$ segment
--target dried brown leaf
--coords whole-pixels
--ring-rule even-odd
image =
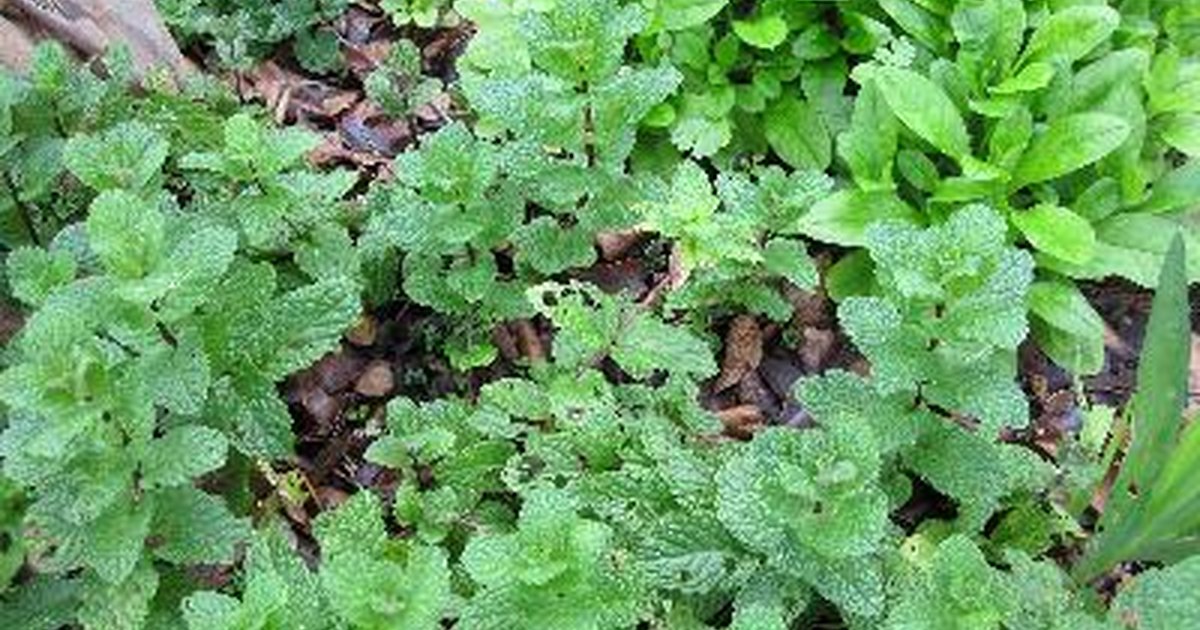
[[[748,373],[757,369],[763,359],[763,339],[761,330],[755,318],[748,315],[740,315],[734,319],[727,334],[720,375],[714,385],[714,391],[719,392],[739,383]]]

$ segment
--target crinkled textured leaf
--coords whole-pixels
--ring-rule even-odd
[[[77,268],[74,258],[67,252],[59,250],[51,251],[30,247],[24,247],[11,252],[5,260],[5,267],[13,296],[30,306],[39,307],[55,289],[69,283],[75,278]]]
[[[1014,607],[1013,594],[1002,575],[988,565],[982,553],[968,537],[954,536],[941,542],[925,566],[916,567],[904,582],[895,596],[896,604],[889,614],[884,628],[998,628]]]
[[[90,578],[84,579],[78,616],[78,621],[87,629],[140,630],[149,614],[151,601],[159,587],[159,576],[149,562],[141,564],[120,584],[109,584]]]
[[[881,458],[869,431],[859,418],[840,417],[819,429],[800,431],[788,428],[772,428],[759,433],[751,443],[724,466],[717,478],[719,519],[742,543],[766,556],[773,567],[811,584],[820,593],[855,615],[876,616],[882,607],[882,577],[871,555],[878,550],[888,527],[886,497],[876,484]]]
[[[83,183],[99,191],[122,189],[130,191],[141,191],[158,175],[168,155],[170,144],[155,131],[141,122],[134,121],[120,124],[100,134],[75,136],[66,145],[63,158],[68,169]]]
[[[520,627],[549,627],[577,630],[626,626],[637,622],[638,592],[629,575],[614,566],[614,551],[611,541],[612,532],[606,525],[577,516],[575,502],[560,491],[538,490],[526,495],[517,532],[510,534],[495,534],[472,538],[463,553],[462,564],[480,589],[468,603],[458,625],[469,630]]]
[[[1163,630],[1193,626],[1200,622],[1200,557],[1193,556],[1177,564],[1161,569],[1151,569],[1134,577],[1132,584],[1125,586],[1118,594],[1110,611],[1110,620],[1121,627],[1132,627],[1149,630]]]
[[[591,95],[591,120],[597,157],[601,163],[619,167],[624,164],[633,148],[638,125],[652,109],[673,93],[682,81],[682,75],[673,68],[669,67],[634,69],[624,68],[609,80],[596,86]]]
[[[383,559],[388,543],[379,501],[365,491],[352,498],[335,511],[325,513],[317,520],[315,532],[323,553],[321,580],[339,617],[356,627],[379,628],[437,628],[450,594],[450,577],[444,552],[436,547],[411,546],[403,563]]]
[[[884,297],[848,297],[839,308],[839,319],[858,347],[872,360],[874,380],[884,393],[920,390],[930,402],[976,415],[990,429],[1007,424],[1022,426],[1028,420],[1023,397],[1015,384],[1015,350],[1029,332],[1025,319],[1027,290],[1032,281],[1033,261],[1028,254],[1005,245],[1006,222],[986,207],[973,206],[955,213],[947,223],[924,230],[901,224],[879,224],[868,232],[868,246],[884,288]]]
[[[125,278],[140,278],[151,272],[161,262],[165,248],[165,220],[161,212],[154,204],[126,191],[110,190],[102,193],[92,204],[87,221],[87,232],[90,246],[100,258],[107,270],[115,276]]]
[[[614,75],[622,63],[626,41],[645,25],[645,16],[638,4],[623,6],[617,0],[557,0],[552,9],[544,13],[536,12],[527,14],[523,26],[524,35],[529,44],[531,57],[535,65],[552,74],[575,83],[598,83]]]
[[[142,481],[148,488],[179,486],[190,483],[192,479],[221,467],[224,463],[228,444],[226,438],[219,432],[208,427],[193,425],[185,425],[167,432],[164,436],[151,441],[146,447],[147,451],[142,470]]]
[[[146,503],[137,504],[118,502],[77,534],[83,547],[83,559],[101,579],[112,585],[121,584],[131,577],[141,557],[145,539],[150,529],[151,509]]]
[[[965,531],[974,532],[981,528],[1000,506],[1002,499],[1022,490],[1038,491],[1049,481],[1053,473],[1052,469],[1032,452],[1019,446],[995,442],[991,435],[967,432],[943,419],[931,417],[921,419],[924,425],[923,434],[915,446],[905,451],[904,458],[907,465],[934,487],[957,501],[960,527]],[[964,466],[962,462],[971,462],[971,466]]]
[[[294,438],[291,430],[292,420],[286,405],[277,394],[273,383],[258,377],[246,377],[226,378],[214,383],[206,415],[232,431],[230,438],[233,445],[245,455],[266,459],[274,459],[290,455]]]
[[[262,341],[264,377],[278,379],[308,366],[335,347],[342,334],[356,321],[361,309],[356,287],[343,280],[336,279],[306,286],[277,297],[263,317],[261,333],[266,337]]]
[[[622,331],[611,354],[612,358],[634,378],[645,379],[657,370],[691,375],[702,378],[715,374],[717,369],[711,350],[705,342],[683,329],[668,325],[648,315],[636,315],[631,323]]]
[[[155,540],[153,551],[156,557],[178,564],[225,564],[234,562],[237,546],[250,536],[249,519],[233,517],[222,498],[185,485],[161,491],[155,494],[156,508],[152,529]]]

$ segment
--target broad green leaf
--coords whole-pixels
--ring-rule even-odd
[[[898,125],[895,117],[887,105],[877,83],[868,80],[861,88],[855,101],[850,128],[838,136],[838,154],[849,166],[857,185],[865,190],[887,189],[893,186],[892,170],[898,142]],[[936,180],[936,167],[934,173]]]
[[[1031,285],[1029,299],[1030,311],[1033,317],[1031,324],[1033,334],[1042,350],[1057,364],[1077,375],[1086,376],[1098,373],[1104,367],[1105,349],[1105,323],[1074,284],[1060,281],[1039,281]]]
[[[1185,213],[1200,206],[1200,160],[1191,160],[1178,168],[1165,174],[1154,184],[1150,197],[1138,210],[1143,212],[1161,214]]]
[[[882,67],[875,70],[871,75],[878,85],[885,99],[896,115],[908,128],[942,152],[960,162],[965,161],[971,154],[970,138],[961,114],[955,104],[940,86],[924,76],[911,70],[892,67]]]
[[[734,20],[733,25],[733,30],[742,41],[757,48],[770,50],[776,48],[786,39],[789,30],[787,22],[777,14],[766,14],[757,16],[748,20]]]
[[[157,266],[163,257],[166,237],[165,230],[165,219],[161,211],[152,203],[124,190],[109,190],[100,194],[92,204],[86,225],[90,245],[109,272],[118,277],[132,279],[144,277]]]
[[[942,15],[937,15],[928,10],[928,0],[878,0],[879,6],[907,33],[924,46],[940,55],[946,54],[952,36],[945,24],[943,10]]]
[[[704,24],[723,9],[728,4],[730,0],[657,0],[651,4],[655,7],[655,23],[660,22],[666,30],[675,31],[687,29]]]
[[[1155,296],[1138,371],[1138,391],[1134,409],[1134,440],[1126,457],[1123,472],[1129,471],[1128,480],[1143,489],[1150,487],[1156,478],[1180,428],[1182,410],[1187,402],[1190,348],[1190,334],[1188,288],[1185,263],[1185,246],[1182,237],[1175,236],[1167,253]]]
[[[1066,208],[1050,204],[1042,204],[1029,209],[1013,211],[1010,216],[1013,223],[1029,242],[1040,251],[1073,264],[1083,265],[1088,263],[1095,254],[1096,236],[1091,224],[1085,219]]]
[[[955,4],[950,21],[955,36],[960,46],[956,61],[968,74],[978,87],[988,85],[1006,72],[1019,53],[1026,27],[1026,15],[1022,0],[961,0]]]
[[[1010,95],[1040,90],[1049,85],[1056,72],[1054,66],[1048,63],[1039,62],[1030,64],[1018,73],[990,89],[993,94]]]
[[[228,509],[223,498],[202,491],[190,484],[164,490],[156,494],[157,506],[151,532],[155,538],[154,555],[160,559],[179,564],[226,564],[234,561],[237,547],[251,535],[249,519],[235,517]]]
[[[1194,159],[1200,158],[1200,114],[1181,114],[1168,118],[1161,132],[1163,139],[1174,148]]]
[[[830,164],[832,157],[832,149],[830,136],[817,112],[807,102],[792,98],[783,98],[766,112],[763,121],[765,134],[770,145],[784,162],[797,169],[806,170],[825,170]]]
[[[1118,27],[1121,17],[1117,11],[1106,6],[1083,5],[1065,8],[1052,14],[1032,35],[1022,57],[1022,64],[1047,61],[1071,64],[1083,58],[1108,38]]]
[[[1035,138],[1014,172],[1012,185],[1014,189],[1060,177],[1078,170],[1103,158],[1121,146],[1130,135],[1131,129],[1128,123],[1120,117],[1099,113],[1086,113],[1072,115],[1052,121],[1047,129]]]
[[[916,223],[921,219],[912,208],[893,193],[884,191],[874,193],[855,191],[840,191],[815,204],[799,221],[799,232],[814,239],[843,246],[856,247],[865,245],[867,229],[873,223],[888,220],[897,220]]]

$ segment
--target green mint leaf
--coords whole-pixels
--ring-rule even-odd
[[[184,485],[155,493],[156,507],[151,532],[154,537],[153,551],[156,557],[177,564],[226,564],[234,561],[237,546],[250,536],[249,519],[233,517],[222,498],[208,494],[194,487]]]
[[[683,329],[668,325],[648,315],[639,315],[624,329],[611,353],[612,358],[633,377],[639,379],[647,378],[655,371],[660,370],[704,378],[714,374],[718,371],[711,350],[705,342]]]
[[[1161,569],[1151,569],[1135,577],[1132,584],[1125,587],[1118,593],[1108,616],[1113,623],[1125,627],[1135,624],[1140,628],[1160,628],[1183,627],[1196,623],[1200,618],[1197,614],[1200,604],[1197,595],[1200,584],[1200,558],[1193,556],[1176,565]]]
[[[162,213],[154,204],[131,193],[120,190],[109,190],[100,194],[92,204],[86,224],[89,243],[109,272],[118,277],[132,279],[144,277],[160,263],[164,254],[166,235],[165,219]]]
[[[801,242],[789,239],[776,238],[768,242],[763,252],[763,261],[765,269],[770,273],[783,277],[796,286],[803,289],[810,290],[815,289],[820,280],[816,265]]]
[[[9,254],[5,261],[5,267],[13,296],[29,306],[36,307],[42,305],[54,290],[73,281],[77,272],[76,262],[69,252],[58,250],[49,251],[31,247],[22,247]]]
[[[168,142],[153,129],[139,122],[121,123],[107,131],[97,135],[81,135],[73,137],[64,148],[63,160],[73,175],[86,185],[98,191],[121,189],[132,191],[142,191],[158,176],[168,156],[170,147]]]
[[[983,554],[968,537],[955,536],[940,542],[926,566],[916,568],[900,588],[896,598],[897,604],[888,616],[887,627],[935,627],[946,625],[968,624],[972,627],[999,627],[1017,605],[1010,586],[999,572],[989,566]]]
[[[151,441],[147,446],[147,451],[142,470],[142,482],[149,488],[179,486],[188,484],[195,478],[219,468],[225,463],[227,441],[220,432],[204,426],[186,425],[169,432],[162,437]]]

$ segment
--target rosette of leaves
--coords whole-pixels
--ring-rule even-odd
[[[464,69],[462,87],[473,109],[480,115],[480,128],[490,133],[509,135],[537,147],[549,148],[555,163],[567,172],[593,167],[621,174],[635,142],[638,125],[647,114],[674,91],[682,77],[669,65],[637,67],[624,64],[626,44],[646,26],[647,16],[639,4],[623,4],[615,0],[559,0],[544,6],[523,4],[522,11],[513,6],[511,27],[512,51],[485,66]]]
[[[873,382],[886,395],[905,392],[936,408],[967,414],[982,423],[984,433],[991,436],[1002,426],[1024,427],[1028,420],[1027,402],[1016,382],[1016,347],[1027,337],[1027,295],[1033,276],[1033,259],[1028,253],[1006,244],[1006,221],[988,207],[975,205],[957,211],[943,224],[924,229],[904,223],[879,223],[867,231],[867,248],[874,262],[880,288],[877,296],[847,298],[839,307],[839,320],[856,345],[871,362]]]
[[[519,431],[504,412],[490,404],[493,391],[504,387],[504,381],[483,387],[479,408],[474,408],[461,401],[445,399],[419,405],[406,398],[396,398],[387,407],[388,432],[371,445],[364,457],[369,461],[401,472],[402,482],[396,493],[394,512],[397,522],[413,531],[417,538],[432,543],[439,543],[451,538],[459,539],[478,528],[485,528],[497,518],[511,522],[511,513],[496,501],[481,506],[485,493],[499,493],[506,490],[500,475],[518,449],[513,441]],[[525,381],[515,381],[514,386],[523,385]]]
[[[247,113],[238,113],[224,122],[223,145],[219,150],[189,153],[181,158],[180,165],[188,174],[187,181],[195,196],[193,203],[208,215],[222,220],[239,231],[242,244],[251,251],[278,256],[295,252],[302,271],[314,278],[323,277],[322,271],[330,271],[349,278],[357,277],[357,263],[347,231],[343,224],[346,220],[342,199],[357,181],[357,174],[348,170],[319,172],[307,167],[306,155],[320,142],[315,134],[299,128],[271,129]]]
[[[771,152],[793,168],[824,170],[832,165],[834,138],[848,126],[851,100],[844,96],[851,58],[870,55],[897,37],[896,17],[857,2],[828,5],[771,0],[750,5],[733,5],[722,11],[725,2],[680,3],[662,2],[651,3],[658,11],[650,27],[638,42],[641,54],[648,59],[668,58],[685,74],[680,93],[646,120],[645,127],[667,129],[673,146],[698,157],[714,157],[723,165],[740,157],[761,155]],[[707,13],[712,19],[692,19]]]
[[[396,183],[374,186],[369,201],[369,219],[360,242],[371,296],[377,301],[389,298],[402,262],[404,294],[416,302],[456,318],[460,322],[447,349],[458,366],[467,367],[490,363],[497,354],[490,340],[490,330],[496,323],[532,314],[523,294],[529,281],[527,268],[507,269],[507,252],[526,219],[526,198],[508,175],[503,147],[479,139],[463,124],[455,123],[424,139],[420,148],[398,156]],[[552,243],[546,253],[571,254]],[[590,239],[584,248],[591,257]]]
[[[851,125],[837,140],[837,152],[853,176],[857,189],[821,205],[815,214],[823,219],[810,235],[845,245],[859,244],[844,231],[827,227],[853,225],[873,204],[870,197],[891,190],[919,203],[926,214],[937,218],[963,202],[986,202],[1006,215],[1015,231],[1033,249],[1044,278],[1030,304],[1040,345],[1056,362],[1079,374],[1098,372],[1103,362],[1102,322],[1069,280],[1120,276],[1152,288],[1171,235],[1195,209],[1196,167],[1187,161],[1195,152],[1196,99],[1187,98],[1196,64],[1177,42],[1179,30],[1125,37],[1117,29],[1122,20],[1144,24],[1156,18],[1146,7],[1125,6],[1121,11],[1092,3],[1034,13],[1018,0],[972,0],[938,11],[900,0],[882,5],[915,43],[933,56],[882,59],[856,67],[851,76],[861,85]],[[1200,258],[1189,266],[1199,279]]]
[[[918,534],[905,542],[889,593],[890,610],[881,628],[943,628],[948,627],[977,628],[1078,628],[1089,630],[1111,627],[1090,615],[1084,604],[1085,598],[1077,596],[1065,574],[1052,561],[1034,561],[1022,553],[1010,551],[1003,556],[1007,571],[992,566],[977,545],[968,537],[955,535],[935,543]]]
[[[621,550],[613,544],[611,528],[604,523],[578,516],[577,501],[568,493],[560,490],[536,489],[525,494],[516,530],[511,533],[497,533],[476,537],[469,541],[462,555],[462,564],[478,589],[464,607],[458,626],[465,629],[531,627],[551,627],[568,629],[615,628],[635,625],[639,619],[645,597],[636,575],[623,567]]]
[[[417,543],[388,537],[379,500],[367,492],[360,492],[336,509],[322,514],[314,523],[314,534],[322,550],[319,570],[312,573],[294,553],[277,524],[256,535],[245,563],[241,599],[208,590],[192,594],[182,602],[183,616],[189,630],[261,630],[280,627],[311,629],[350,627],[378,630],[393,628],[437,629],[450,608],[450,573],[445,551]]]
[[[100,79],[86,67],[76,64],[64,48],[55,43],[43,43],[34,50],[28,76],[21,77],[0,69],[0,243],[8,248],[45,244],[67,223],[78,220],[79,209],[87,207],[92,195],[90,189],[67,177],[66,150],[67,140],[79,133],[104,130],[134,113],[134,99],[126,87],[132,76],[132,65],[118,53],[109,53],[103,60],[110,74],[109,79]],[[117,151],[137,145],[139,136],[133,136],[126,144],[111,146]]]
[[[790,428],[769,428],[757,434],[752,442],[727,462],[717,477],[719,518],[728,530],[749,549],[763,555],[771,568],[805,582],[844,611],[857,616],[876,617],[883,609],[883,569],[877,557],[888,533],[888,498],[879,486],[881,455],[868,427],[845,416],[813,430],[798,431]]]
[[[781,168],[763,167],[749,173],[733,172],[718,175],[715,194],[707,174],[696,162],[684,161],[677,167],[669,185],[648,195],[637,207],[643,218],[641,227],[674,241],[682,282],[668,297],[667,306],[669,310],[685,311],[715,307],[744,308],[782,322],[791,317],[793,308],[781,291],[786,283],[805,290],[814,290],[819,282],[818,272],[802,241],[792,238],[799,218],[832,187],[832,181],[819,172],[785,173]]]

